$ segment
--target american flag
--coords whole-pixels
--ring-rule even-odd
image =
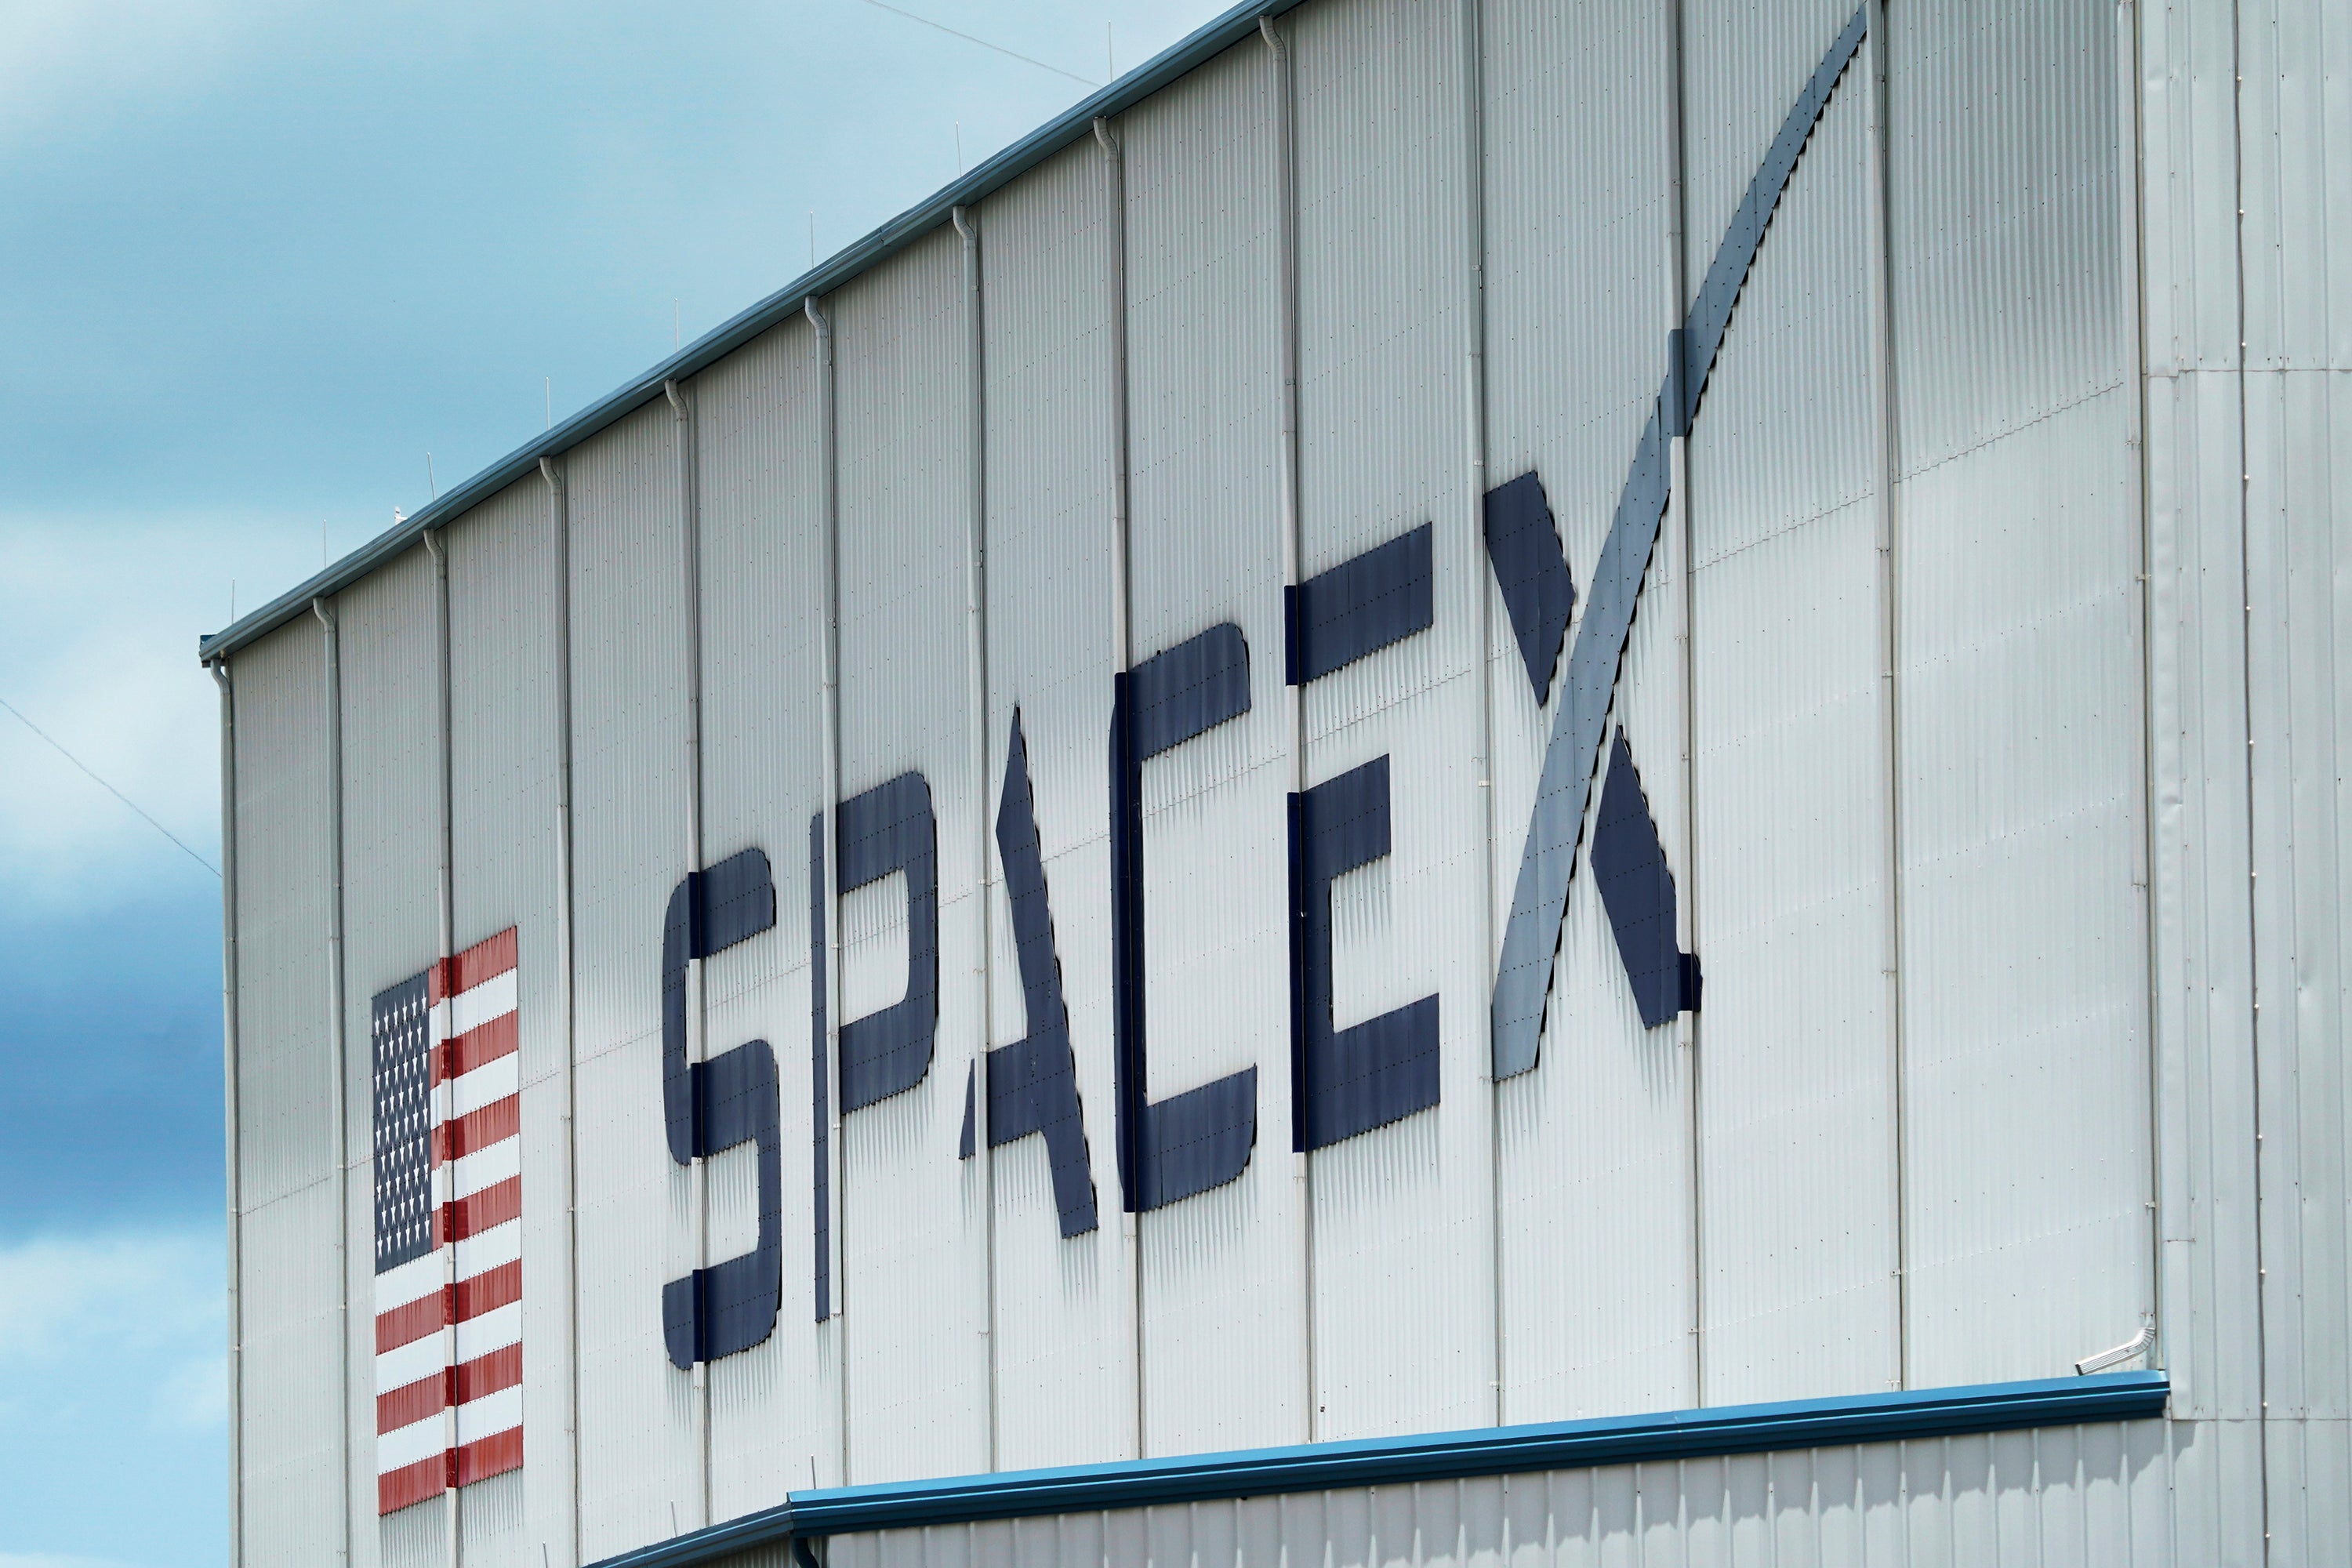
[[[373,1001],[375,1352],[379,1513],[387,1514],[452,1489],[517,1468],[522,1464],[520,1145],[516,931],[511,928],[375,995]]]

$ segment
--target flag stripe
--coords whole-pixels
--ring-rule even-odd
[[[493,1393],[520,1386],[522,1370],[520,1343],[502,1346],[457,1367],[454,1374],[457,1403],[462,1405]]]
[[[498,1308],[521,1300],[521,1264],[518,1261],[508,1263],[451,1287],[456,1303],[449,1321],[461,1324]]]
[[[494,1185],[472,1194],[453,1199],[440,1209],[439,1239],[459,1240],[520,1216],[520,1175],[509,1177]]]
[[[436,1368],[433,1374],[377,1395],[377,1431],[381,1436],[436,1415],[445,1408],[447,1388],[446,1374]]]
[[[376,1322],[376,1350],[381,1354],[414,1342],[445,1327],[446,1298],[438,1289],[434,1293],[379,1314]]]
[[[506,1096],[436,1127],[434,1160],[436,1164],[459,1158],[499,1142],[518,1136],[520,1129],[520,1094]]]
[[[516,967],[518,957],[517,928],[510,928],[469,948],[432,968],[430,1001],[436,1004],[453,994],[459,994]]]
[[[437,1453],[379,1476],[379,1514],[388,1514],[436,1496],[445,1489],[447,1464],[446,1453]]]
[[[457,1483],[463,1486],[518,1468],[523,1462],[522,1432],[519,1426],[463,1445],[457,1452]]]
[[[445,1042],[431,1062],[431,1083],[436,1086],[446,1079],[459,1078],[501,1058],[519,1051],[519,1015],[510,1008]]]

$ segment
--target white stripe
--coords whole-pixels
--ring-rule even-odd
[[[444,1083],[436,1090],[436,1124],[462,1116],[520,1092],[520,1051],[506,1054]]]
[[[457,995],[448,1002],[450,1037],[463,1034],[502,1015],[517,1011],[517,971],[510,969]]]
[[[436,1168],[433,1178],[434,1200],[436,1206],[478,1193],[520,1173],[520,1137],[509,1137]]]
[[[521,1223],[518,1217],[457,1242],[456,1277],[461,1280],[469,1279],[521,1257]]]
[[[457,1325],[457,1358],[459,1364],[478,1359],[492,1351],[520,1342],[522,1335],[522,1303],[517,1300]]]
[[[375,1356],[375,1394],[383,1394],[440,1373],[445,1367],[445,1331],[436,1329],[434,1332]]]
[[[444,1412],[437,1411],[431,1416],[377,1436],[379,1476],[446,1452],[446,1429]]]
[[[457,1442],[460,1446],[522,1425],[523,1413],[520,1385],[515,1385],[483,1395],[457,1406]]]
[[[375,1311],[379,1314],[437,1292],[442,1284],[442,1261],[436,1252],[430,1252],[374,1276],[373,1300]]]

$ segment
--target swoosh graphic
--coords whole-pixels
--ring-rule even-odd
[[[1520,861],[1492,1001],[1491,1035],[1494,1077],[1509,1078],[1536,1067],[1561,924],[1601,740],[1643,581],[1668,497],[1668,416],[1685,428],[1694,418],[1737,300],[1798,159],[1865,32],[1865,11],[1858,8],[1823,57],[1784,120],[1719,245],[1696,301],[1671,343],[1682,364],[1670,367],[1639,442],[1607,536],[1571,653]]]

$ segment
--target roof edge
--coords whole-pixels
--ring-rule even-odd
[[[830,293],[948,222],[951,208],[978,202],[1089,133],[1093,119],[1121,113],[1255,33],[1260,17],[1282,16],[1306,0],[1244,0],[1149,61],[1089,95],[1056,117],[662,362],[459,484],[393,528],[216,633],[199,637],[198,661],[212,664],[306,611],[315,598],[339,592],[404,552],[429,529],[446,523],[536,469],[541,458],[558,458],[661,395],[664,382],[697,374],[800,311],[803,300]]]
[[[836,1534],[1496,1475],[2160,1417],[2170,1394],[2168,1373],[2153,1371],[1876,1394],[1084,1466],[797,1492],[776,1507],[604,1560],[594,1568],[696,1568],[755,1546]]]

